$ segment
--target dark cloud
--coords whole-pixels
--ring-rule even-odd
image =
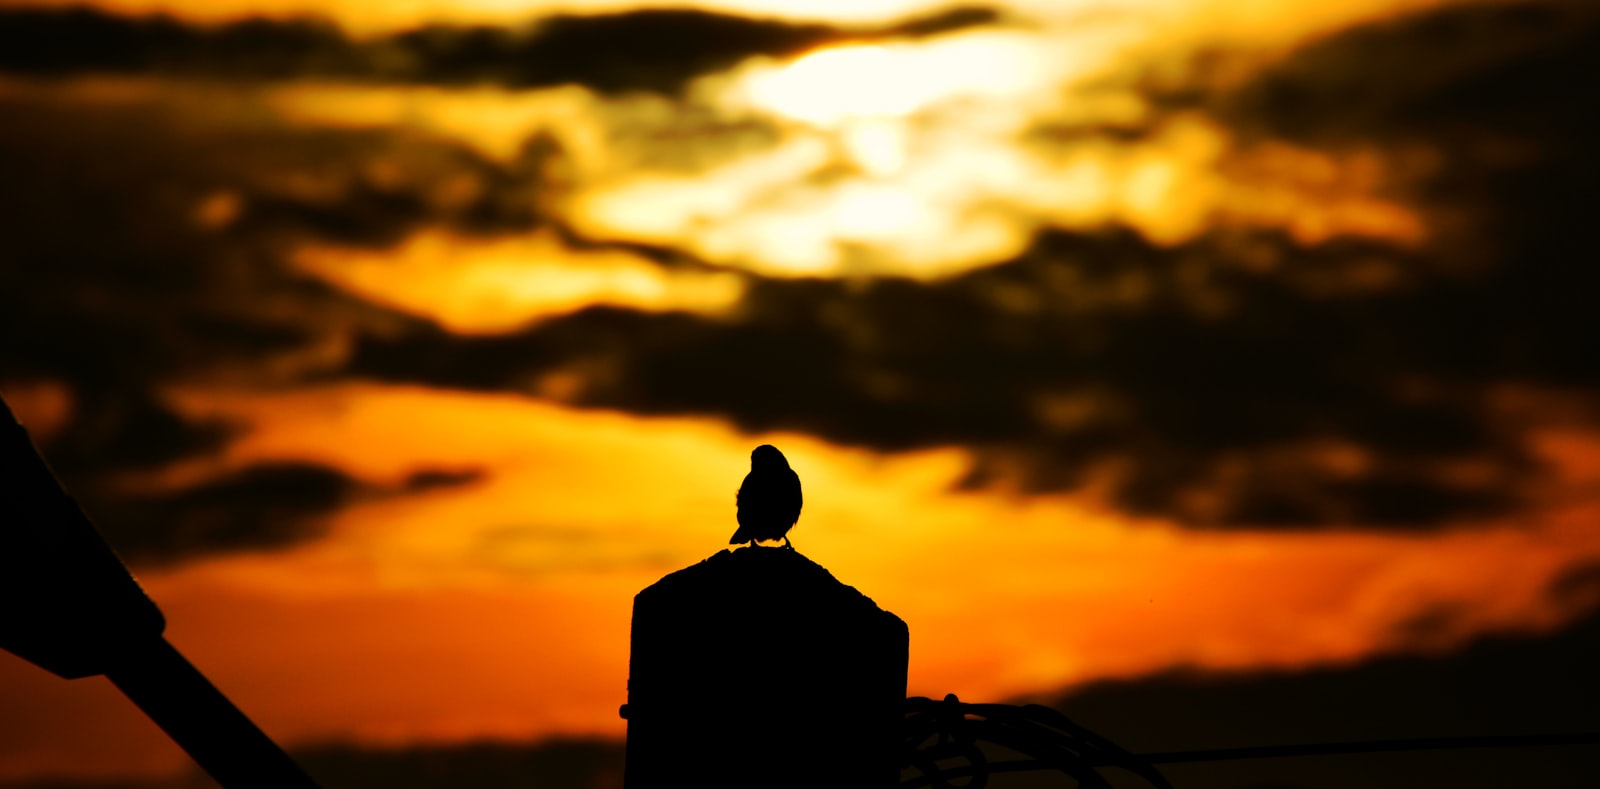
[[[995,9],[983,6],[968,5],[951,7],[945,11],[934,12],[880,28],[873,35],[886,38],[910,38],[931,37],[973,28],[1008,23],[1008,17]]]
[[[125,485],[91,483],[73,492],[107,540],[125,560],[139,564],[161,563],[215,553],[281,548],[322,535],[326,525],[326,517],[357,501],[425,492],[469,484],[483,478],[484,471],[472,469],[418,469],[394,487],[361,481],[335,468],[301,462],[275,462],[251,466],[176,490],[153,493],[130,489]]]
[[[515,87],[537,87],[562,84],[580,84],[606,94],[636,90],[673,93],[697,75],[722,70],[752,55],[790,55],[843,36],[840,30],[821,25],[797,25],[689,10],[661,9],[596,16],[553,16],[520,30],[486,27],[458,28],[435,26],[399,34],[375,46],[409,65],[387,79],[448,84],[492,83]]]
[[[1599,89],[1588,76],[1600,60],[1593,47],[1600,11],[1591,3],[1562,0],[1511,0],[1507,2],[1460,3],[1372,22],[1331,34],[1303,46],[1216,101],[1236,128],[1306,141],[1355,142],[1406,136],[1437,147],[1459,143],[1443,132],[1465,132],[1469,139],[1511,132],[1537,133],[1547,143],[1556,127],[1594,114],[1563,105],[1592,102]]]
[[[1444,8],[1355,28],[1296,52],[1240,90],[1237,108],[1273,134],[1338,128],[1376,148],[1436,139],[1439,164],[1407,186],[1420,211],[1439,218],[1439,235],[1415,251],[1347,238],[1307,247],[1274,233],[1220,229],[1177,248],[1152,245],[1129,233],[1045,233],[1018,260],[935,282],[754,280],[737,315],[721,319],[592,309],[502,337],[463,339],[436,332],[364,340],[351,368],[356,374],[461,387],[539,392],[542,375],[581,380],[575,403],[649,414],[716,414],[750,430],[791,429],[888,451],[954,443],[974,448],[979,459],[966,484],[1018,481],[1028,490],[1055,490],[1107,478],[1118,506],[1201,524],[1422,526],[1503,512],[1524,503],[1528,483],[1543,472],[1524,452],[1524,429],[1491,405],[1506,385],[1592,397],[1600,383],[1600,333],[1592,296],[1600,287],[1589,207],[1597,203],[1595,82],[1571,86],[1600,49],[1598,17],[1546,3],[1539,6]],[[1299,104],[1256,98],[1318,74],[1328,61],[1363,74]],[[1375,42],[1412,41],[1410,70],[1395,65],[1405,48],[1384,42],[1375,61],[1364,53]],[[1398,70],[1428,90],[1391,88],[1383,73]],[[1479,45],[1497,25],[1522,44]],[[1293,119],[1325,112],[1328,127]]]
[[[977,448],[981,460],[969,483],[1003,476],[1036,491],[1072,487],[1105,464],[1123,464],[1117,503],[1136,511],[1171,513],[1205,522],[1285,523],[1369,521],[1410,525],[1509,505],[1527,464],[1512,433],[1499,431],[1477,397],[1407,391],[1407,380],[1482,383],[1498,372],[1490,343],[1459,354],[1455,344],[1492,333],[1456,323],[1413,328],[1407,324],[1434,291],[1417,288],[1334,300],[1306,295],[1291,278],[1260,275],[1229,263],[1226,246],[1211,240],[1174,251],[1153,246],[1127,232],[1100,236],[1049,234],[1018,260],[941,281],[754,281],[737,317],[713,318],[596,308],[547,321],[517,334],[468,339],[438,331],[362,341],[351,360],[357,375],[466,388],[538,390],[541,375],[570,375],[583,381],[574,403],[644,413],[721,415],[747,430],[798,430],[888,451],[954,443]],[[1426,267],[1377,246],[1305,250],[1271,237],[1260,238],[1302,269],[1379,258],[1404,271]],[[1468,487],[1451,483],[1440,466],[1469,458],[1492,467],[1496,484]],[[1492,287],[1475,295],[1477,309],[1495,298]],[[1347,462],[1338,454],[1346,443],[1363,457]]]
[[[538,137],[509,164],[494,163],[462,144],[402,130],[300,128],[260,122],[246,110],[231,114],[151,102],[80,103],[42,91],[0,96],[0,167],[8,176],[0,207],[6,231],[6,256],[0,264],[0,330],[13,339],[3,350],[7,377],[61,376],[90,393],[127,380],[170,379],[232,365],[258,371],[266,361],[313,354],[354,326],[383,333],[414,323],[397,313],[365,303],[294,270],[287,257],[300,243],[315,242],[384,248],[423,228],[446,228],[465,235],[531,232],[547,223],[538,204],[545,164],[562,154],[552,141]]]
[[[200,375],[263,374],[313,365],[330,354],[358,326],[378,331],[405,325],[408,319],[350,298],[286,268],[280,256],[289,236],[318,229],[281,216],[291,197],[274,195],[272,177],[287,174],[269,159],[251,173],[244,164],[222,164],[229,154],[259,144],[240,134],[207,133],[152,113],[121,109],[70,109],[47,102],[0,100],[0,167],[7,175],[7,188],[0,191],[0,214],[5,220],[6,251],[0,269],[0,366],[8,379],[52,379],[70,389],[74,424],[45,447],[56,469],[72,483],[105,471],[157,465],[175,457],[218,447],[229,431],[223,424],[187,424],[164,406],[159,389]],[[207,227],[195,214],[219,194],[244,206],[230,227]],[[326,150],[314,134],[311,140],[280,139],[279,149]],[[373,235],[376,219],[326,231]],[[397,235],[404,217],[384,220],[386,236]],[[336,182],[350,171],[329,167],[320,172]],[[257,199],[267,207],[259,214],[249,205]],[[310,156],[307,169],[323,163]]]
[[[33,75],[88,73],[184,74],[218,78],[275,79],[310,78],[446,85],[492,84],[522,88],[578,83],[605,94],[639,90],[674,94],[695,77],[727,68],[751,56],[790,56],[824,44],[842,41],[929,36],[994,22],[999,16],[985,8],[961,7],[876,28],[846,28],[735,16],[683,9],[655,9],[605,15],[556,15],[518,27],[432,25],[367,41],[352,39],[331,23],[319,19],[249,20],[202,28],[166,16],[124,17],[84,8],[58,10],[33,8],[0,10],[0,71]]]
[[[1549,588],[1549,595],[1557,604],[1569,608],[1589,608],[1600,607],[1600,561],[1574,567],[1556,578]]]
[[[48,93],[0,96],[0,167],[8,181],[0,196],[6,250],[0,263],[0,365],[5,381],[51,381],[66,394],[66,425],[41,437],[41,451],[122,554],[138,562],[169,561],[212,552],[278,547],[318,535],[321,517],[359,497],[417,492],[472,482],[478,474],[470,469],[421,470],[396,492],[364,483],[331,468],[293,465],[255,467],[172,494],[142,495],[117,484],[123,475],[217,453],[241,426],[181,416],[164,398],[168,387],[215,382],[238,386],[287,383],[342,364],[344,350],[358,332],[384,334],[425,323],[354,298],[297,272],[286,260],[294,245],[306,241],[382,245],[400,240],[420,226],[446,226],[467,234],[525,230],[541,222],[534,204],[540,145],[509,166],[493,164],[457,144],[393,131],[264,128],[250,120],[150,103],[77,105]],[[467,199],[442,204],[437,196],[449,179],[483,182]]]
[[[453,469],[425,469],[414,472],[406,477],[399,486],[399,490],[406,493],[419,493],[468,485],[478,482],[486,478],[486,472],[481,469],[463,468]]]
[[[283,20],[250,19],[209,28],[195,27],[166,15],[126,17],[87,7],[64,8],[23,7],[0,10],[0,68],[10,72],[39,75],[90,72],[122,72],[145,73],[198,68],[220,75],[287,77],[307,72],[348,70],[360,64],[352,42],[332,23],[316,19]]]
[[[119,494],[90,489],[76,491],[80,503],[109,542],[126,561],[145,564],[220,552],[281,548],[322,534],[322,518],[358,497],[377,493],[377,489],[332,468],[302,463],[279,463],[254,466],[172,493],[151,495],[138,493]]]
[[[1454,654],[1431,657],[1388,657],[1350,666],[1322,668],[1299,673],[1184,673],[1094,685],[1047,703],[1126,748],[1143,752],[1414,737],[1538,734],[1595,730],[1593,703],[1600,690],[1591,667],[1600,657],[1600,615],[1590,614],[1570,628],[1549,637],[1500,636],[1483,639]],[[1303,758],[1162,768],[1178,787],[1286,786],[1303,788],[1447,786],[1465,788],[1507,786],[1579,787],[1600,784],[1600,763],[1592,746]]]

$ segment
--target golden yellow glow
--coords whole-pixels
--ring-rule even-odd
[[[826,49],[803,57],[775,71],[755,76],[748,87],[753,103],[798,119],[820,124],[837,122],[851,115],[905,115],[918,108],[920,96],[916,95],[917,81],[909,78],[903,59],[890,56],[883,46],[862,45]]]
[[[724,272],[670,270],[628,253],[610,250],[576,251],[547,235],[472,241],[435,232],[413,237],[393,251],[330,247],[305,247],[295,257],[301,268],[363,297],[438,321],[446,327],[461,333],[503,332],[537,319],[602,304],[652,311],[680,310],[719,314],[736,304],[744,292],[740,275]]]
[[[894,236],[926,227],[933,218],[924,213],[924,205],[906,191],[889,186],[869,183],[852,183],[839,189],[831,207],[831,223],[838,238],[844,241],[867,241]]]
[[[761,271],[817,273],[829,262],[825,236],[803,226],[804,217],[784,224],[784,210],[772,210],[766,218],[755,218],[756,227],[742,227],[731,219],[751,201],[793,199],[806,177],[828,162],[831,154],[822,139],[798,138],[771,150],[748,155],[708,172],[689,175],[652,175],[627,177],[581,190],[570,208],[573,221],[582,230],[601,237],[619,237],[654,243],[683,243],[686,235],[701,238],[701,252],[717,262],[740,264]],[[728,244],[729,235],[742,236],[749,234],[767,241],[756,260],[746,257],[752,250],[745,244]]]
[[[903,117],[939,104],[976,96],[990,98],[1027,96],[1050,84],[1059,84],[1065,76],[1062,58],[1050,59],[1038,45],[1039,37],[1009,32],[990,32],[940,37],[927,42],[884,45],[850,45],[823,49],[777,66],[755,65],[740,77],[728,100],[743,103],[817,126],[834,127],[854,118]]]
[[[1344,235],[1374,237],[1404,244],[1419,243],[1427,234],[1422,218],[1386,195],[1381,166],[1371,153],[1355,153],[1344,159],[1280,144],[1240,150],[1217,124],[1197,116],[1179,116],[1137,144],[1082,143],[1059,150],[1034,150],[1019,145],[1011,128],[921,124],[875,118],[871,126],[795,132],[787,144],[697,175],[637,175],[581,189],[571,208],[574,221],[590,234],[685,246],[714,261],[779,276],[840,274],[870,259],[871,272],[933,277],[1000,261],[1023,251],[1035,231],[1048,226],[1091,231],[1115,222],[1135,228],[1159,244],[1182,244],[1218,224],[1285,229],[1304,244]]]
[[[329,84],[292,84],[265,90],[262,101],[273,112],[292,122],[339,127],[400,127],[435,132],[465,141],[487,154],[501,160],[511,160],[530,136],[542,132],[558,134],[567,155],[588,163],[607,155],[602,149],[606,132],[597,116],[593,94],[574,86],[532,90],[509,90],[490,88],[448,89],[417,87],[381,87]],[[630,101],[647,103],[653,99],[641,96]]]
[[[688,247],[716,262],[781,276],[880,273],[938,276],[1015,256],[1042,227],[1092,230],[1114,223],[1134,227],[1159,244],[1180,244],[1220,224],[1281,228],[1306,245],[1349,234],[1413,244],[1427,236],[1423,219],[1392,196],[1381,154],[1369,151],[1336,156],[1277,143],[1242,148],[1214,120],[1186,114],[1155,123],[1139,96],[1086,82],[1150,44],[1150,29],[1118,24],[984,31],[911,42],[833,47],[783,62],[755,60],[729,73],[703,78],[692,93],[736,110],[771,113],[788,124],[783,143],[700,173],[677,174],[616,169],[579,185],[570,208],[575,224],[594,234]],[[1062,123],[1076,126],[1146,122],[1154,132],[1137,141],[1113,142],[1091,136],[1051,145],[1024,143],[1038,127]]]
[[[908,130],[905,123],[895,119],[870,118],[853,122],[841,131],[841,139],[850,159],[858,165],[868,175],[881,178],[891,176],[901,171],[907,163],[908,151]]]

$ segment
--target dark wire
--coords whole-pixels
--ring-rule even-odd
[[[1134,754],[1077,724],[1058,711],[1038,705],[972,704],[961,702],[952,694],[939,701],[917,696],[906,700],[903,767],[917,773],[902,780],[901,789],[958,789],[952,780],[961,780],[960,789],[984,789],[991,774],[1054,770],[1074,779],[1083,789],[1110,789],[1111,784],[1099,771],[1104,768],[1120,769],[1137,776],[1154,788],[1172,789],[1155,765],[1233,760],[1429,750],[1600,745],[1600,732],[1497,736],[1439,737],[1231,748]],[[992,762],[978,743],[987,743],[1021,754],[1023,758]]]
[[[1440,737],[1250,747],[1139,754],[1140,758],[1152,764],[1171,764],[1250,759],[1408,751],[1483,749],[1498,748],[1588,745],[1600,745],[1600,731],[1527,735]]]
[[[1039,705],[972,704],[961,702],[953,694],[938,702],[921,696],[907,699],[905,709],[903,766],[919,774],[902,780],[902,789],[930,786],[936,789],[957,789],[952,779],[964,779],[960,789],[984,789],[991,774],[1027,770],[1050,770],[1062,773],[1086,789],[1111,789],[1111,784],[1099,770],[1108,767],[1129,771],[1157,789],[1171,789],[1171,785],[1151,763],[1067,718],[1058,711]],[[978,743],[987,743],[1024,755],[1024,759],[992,763]]]

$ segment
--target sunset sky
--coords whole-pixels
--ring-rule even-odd
[[[644,5],[623,0],[131,0],[93,4],[0,1],[0,389],[61,477],[168,617],[168,638],[287,747],[376,754],[622,736],[632,595],[724,547],[751,447],[780,446],[806,487],[795,547],[910,625],[910,694],[1094,705],[1109,698],[1172,722],[1160,699],[1223,686],[1243,702],[1255,689],[1335,677],[1383,697],[1398,671],[1496,678],[1495,702],[1436,687],[1474,734],[1597,728],[1595,687],[1551,669],[1600,652],[1600,335],[1593,209],[1600,170],[1600,8],[1583,0],[1029,0],[966,7],[916,0],[746,0]],[[0,787],[157,785],[189,769],[186,757],[102,678],[66,681],[0,653]],[[1210,719],[1137,747],[1221,747],[1232,724]],[[1391,710],[1369,709],[1326,731],[1334,739],[1434,734],[1381,729]]]

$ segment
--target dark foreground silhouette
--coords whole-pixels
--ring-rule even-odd
[[[166,620],[56,479],[9,408],[0,399],[0,598],[8,602],[0,612],[0,647],[66,679],[104,674],[223,786],[232,789],[299,789],[317,785],[271,740],[162,637]]]
[[[725,551],[661,579],[635,596],[627,705],[628,737],[625,776],[626,789],[665,787],[893,787],[899,783],[899,747],[906,687],[909,635],[904,622],[796,551],[761,546]]]

